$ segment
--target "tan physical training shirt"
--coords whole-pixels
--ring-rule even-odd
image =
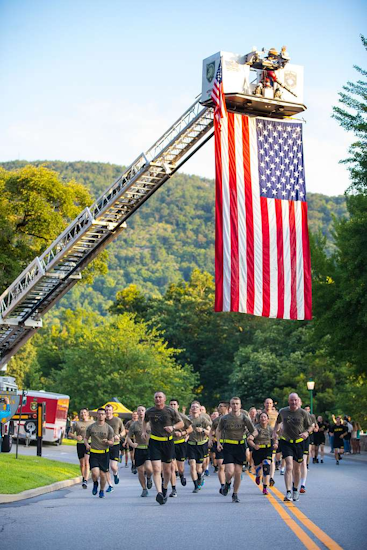
[[[209,437],[205,433],[197,431],[197,428],[207,429],[211,427],[212,423],[209,416],[209,421],[205,414],[200,414],[196,419],[192,416],[189,417],[193,428],[193,431],[189,435],[189,441],[194,442],[200,442],[205,440]]]
[[[276,424],[282,423],[283,428],[282,431],[282,435],[285,439],[290,440],[295,440],[300,438],[300,434],[308,430],[312,423],[309,413],[303,409],[299,408],[294,411],[290,410],[289,406],[280,410],[277,419]]]
[[[129,428],[128,435],[130,439],[135,441],[139,446],[142,445],[148,445],[149,441],[150,432],[150,428],[148,426],[147,430],[147,434],[148,436],[146,440],[142,436],[143,425],[143,421],[138,420],[131,423]]]
[[[269,419],[269,426],[273,429],[275,425],[277,420],[278,415],[278,411],[274,409],[268,412],[266,411],[264,412],[267,412]]]
[[[150,422],[151,431],[151,435],[159,437],[168,437],[172,434],[170,434],[164,430],[164,427],[173,425],[179,423],[181,419],[178,413],[172,408],[168,406],[164,406],[162,410],[155,407],[152,407],[146,410],[145,417],[145,422]]]
[[[86,428],[86,439],[91,439],[91,448],[98,450],[105,450],[109,449],[109,444],[102,441],[103,439],[112,440],[114,436],[114,432],[112,428],[108,424],[104,423],[101,425],[97,423],[99,422],[95,422]]]
[[[260,445],[269,445],[271,444],[272,434],[273,431],[269,424],[265,427],[262,427],[260,423],[255,425],[255,427],[258,431],[258,435],[254,438],[254,443]]]
[[[241,412],[239,416],[236,416],[230,413],[221,417],[219,423],[218,428],[221,432],[222,439],[226,439],[240,441],[244,438],[245,431],[248,430],[250,434],[254,433],[255,428],[252,422],[247,414]]]
[[[180,412],[178,412],[179,415],[184,424],[184,427],[179,431],[183,431],[187,430],[192,423],[189,417]],[[185,436],[187,435],[181,435],[177,437],[174,436],[173,440],[175,441],[179,441],[187,437]]]
[[[89,420],[87,421],[79,421],[75,422],[73,426],[71,428],[70,432],[76,435],[77,436],[82,436],[84,440],[84,438],[86,434],[86,431],[87,427],[95,422],[94,420]],[[79,442],[83,443],[83,440]]]

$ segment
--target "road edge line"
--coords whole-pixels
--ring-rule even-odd
[[[82,481],[82,476],[78,476],[78,477],[61,481],[56,482],[52,484],[32,489],[27,490],[17,494],[0,494],[0,504],[6,504],[24,500],[36,497],[68,487],[72,486]]]

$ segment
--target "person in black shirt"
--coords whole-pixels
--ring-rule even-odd
[[[338,415],[336,418],[336,424],[332,425],[329,429],[329,433],[334,434],[334,452],[336,463],[336,465],[339,465],[340,456],[344,451],[344,441],[343,441],[345,437],[348,432],[348,428],[343,424],[341,419]]]

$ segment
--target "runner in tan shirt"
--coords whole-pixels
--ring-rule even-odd
[[[273,400],[271,398],[267,398],[264,402],[264,409],[268,416],[268,424],[270,428],[274,429],[278,415],[278,411],[275,409]],[[272,454],[272,460],[270,466],[270,474],[269,487],[274,486],[275,482],[274,478],[275,474],[276,460],[281,460],[281,456],[279,452],[278,457],[277,456],[277,450],[274,446]]]
[[[153,472],[151,460],[150,459],[149,446],[150,428],[147,426],[146,437],[143,437],[143,425],[146,409],[144,406],[140,405],[137,409],[138,420],[135,421],[130,424],[129,430],[127,438],[128,445],[134,449],[134,457],[135,463],[138,473],[138,478],[142,488],[141,497],[148,497],[148,491],[152,486],[152,476]]]
[[[98,491],[98,481],[100,478],[100,485],[99,498],[105,498],[104,490],[107,479],[107,474],[109,470],[109,447],[114,443],[114,431],[105,421],[106,414],[105,409],[101,408],[97,412],[97,421],[87,427],[84,441],[87,451],[90,451],[90,465],[93,482],[93,487],[92,494],[96,495]],[[89,439],[91,440],[91,444],[89,444]]]
[[[238,492],[241,482],[242,467],[246,460],[245,431],[248,430],[249,434],[249,439],[256,436],[257,432],[252,422],[247,414],[241,411],[241,401],[239,397],[233,397],[230,402],[231,412],[220,419],[217,431],[217,447],[220,452],[223,448],[224,454],[225,474],[226,480],[225,487],[219,491],[224,497],[228,494],[232,478],[234,479],[232,502],[239,503]]]
[[[118,417],[114,416],[113,411],[112,405],[105,405],[106,417],[106,423],[111,426],[114,431],[114,444],[110,448],[109,454],[110,464],[110,470],[112,470],[115,486],[119,483],[118,469],[121,439],[125,436],[126,432],[122,420]],[[107,477],[108,487],[106,492],[110,492],[114,490],[111,484],[111,477],[109,471]]]
[[[94,423],[94,420],[90,419],[88,410],[86,408],[82,408],[79,413],[79,421],[75,422],[71,428],[69,432],[68,437],[77,441],[77,453],[79,460],[80,464],[80,468],[82,476],[82,485],[83,489],[87,489],[87,483],[89,476],[89,452],[87,452],[84,442],[84,438],[86,434],[86,430],[88,426]]]

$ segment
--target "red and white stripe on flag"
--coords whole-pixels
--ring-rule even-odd
[[[280,161],[272,162],[279,152],[277,147],[273,157],[267,156],[269,149],[262,149],[257,125],[262,119],[227,112],[219,124],[215,117],[216,207],[215,281],[216,286],[215,311],[226,311],[241,312],[265,317],[300,320],[312,318],[311,268],[307,215],[307,202],[303,200],[283,200],[281,196],[293,197],[295,193],[304,195],[292,176],[297,167],[291,173],[283,163],[284,157],[279,157]],[[274,131],[282,145],[287,151],[285,127],[292,133],[292,121],[287,120],[283,128],[275,119]],[[261,154],[270,163],[268,169],[264,169]],[[291,191],[290,180],[297,191]],[[302,185],[301,173],[296,171]],[[296,143],[301,144],[298,148],[303,146],[300,138]],[[268,197],[271,192],[275,198]],[[299,171],[304,169],[299,164]]]

